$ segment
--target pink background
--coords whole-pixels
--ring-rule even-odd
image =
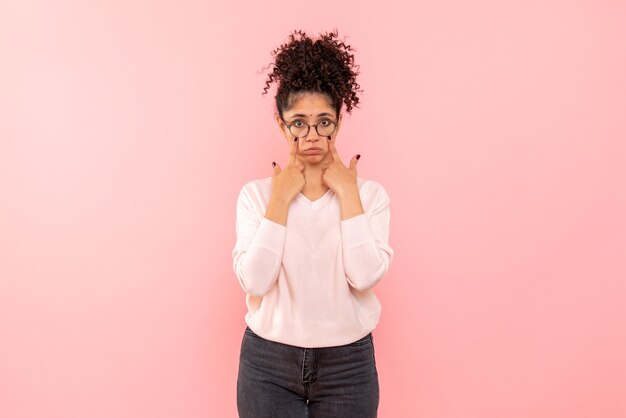
[[[10,418],[235,417],[238,356],[244,326],[245,298],[232,269],[236,196],[245,181],[271,175],[271,160],[286,162],[287,149],[272,119],[274,90],[261,97],[271,53],[297,27],[313,35],[335,28],[356,50],[363,104],[344,120],[337,147],[345,162],[360,152],[359,176],[380,181],[391,195],[392,220],[390,242],[396,253],[389,273],[376,288],[383,307],[381,322],[374,332],[381,389],[380,417],[474,418],[614,418],[626,416],[626,75],[626,3],[615,1],[422,2],[267,2],[135,1],[0,1],[0,416]]]

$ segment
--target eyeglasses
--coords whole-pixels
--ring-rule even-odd
[[[311,126],[315,127],[316,131],[319,135],[324,137],[329,136],[335,131],[337,123],[327,118],[323,119],[316,124],[315,125],[310,125],[300,120],[295,120],[292,124],[288,124],[281,118],[283,122],[288,128],[292,135],[299,138],[303,138],[307,136],[310,130]]]

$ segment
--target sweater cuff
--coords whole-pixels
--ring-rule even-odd
[[[262,246],[278,254],[282,254],[286,237],[286,226],[282,225],[263,217],[260,223],[257,233],[257,242]]]
[[[365,213],[340,221],[341,225],[343,245],[345,248],[349,248],[363,244],[363,243],[371,241],[373,237],[367,217]]]

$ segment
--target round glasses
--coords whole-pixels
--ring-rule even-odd
[[[335,131],[336,127],[336,123],[329,119],[324,118],[315,125],[310,125],[300,120],[297,120],[291,124],[287,124],[283,119],[283,122],[288,128],[291,134],[296,137],[301,138],[305,137],[308,135],[311,126],[314,126],[316,130],[319,135],[324,137],[329,136]]]

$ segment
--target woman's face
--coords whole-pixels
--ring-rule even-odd
[[[323,127],[329,125],[328,120],[338,124],[330,136],[335,141],[341,122],[341,115],[337,118],[335,111],[330,104],[326,95],[319,93],[301,93],[296,100],[292,108],[284,112],[283,117],[287,124],[291,124],[296,123],[296,126],[304,126],[304,123],[311,125],[307,136],[299,139],[298,144],[297,159],[301,160],[305,165],[316,165],[321,163],[330,159],[328,141],[326,136],[320,136],[317,131],[312,125],[319,123],[320,132]],[[290,147],[294,137],[278,114],[276,114],[276,120],[286,140],[288,146]],[[314,150],[314,148],[319,148],[319,150]]]

